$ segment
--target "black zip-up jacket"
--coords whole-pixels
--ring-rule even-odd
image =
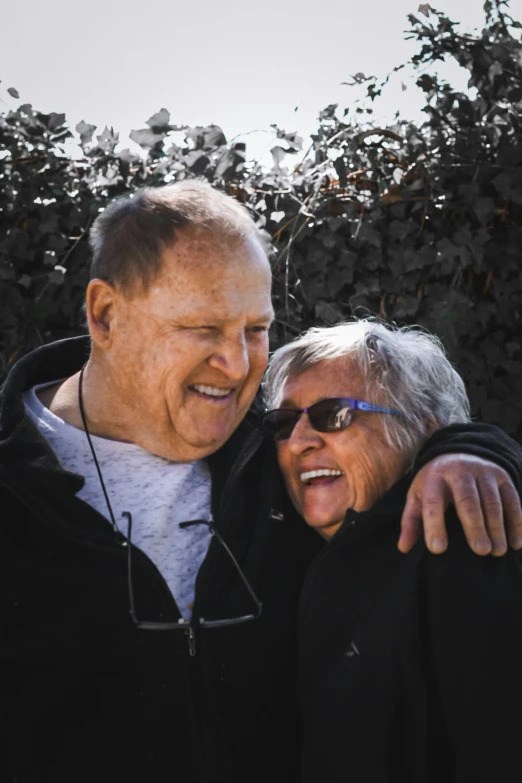
[[[314,533],[290,518],[283,522],[270,512],[277,507],[281,485],[272,454],[268,454],[256,430],[245,421],[219,453],[210,458],[213,514],[216,526],[234,554],[264,608],[259,619],[233,627],[201,629],[194,622],[195,654],[191,656],[187,637],[182,631],[138,631],[129,617],[126,550],[116,539],[109,522],[75,495],[84,479],[62,470],[49,447],[23,412],[21,392],[32,385],[71,375],[85,362],[90,343],[81,338],[43,347],[21,361],[12,371],[2,392],[0,411],[0,553],[2,638],[0,651],[2,727],[0,732],[7,746],[0,778],[13,783],[54,783],[182,780],[186,783],[224,781],[295,781],[299,757],[295,692],[295,620],[299,592],[307,565],[321,544]],[[252,613],[256,608],[219,542],[214,538],[197,577],[193,615],[207,620],[233,618]],[[137,548],[133,553],[133,578],[137,617],[147,620],[175,621],[182,616],[163,578],[150,560]]]
[[[212,478],[212,507],[215,523],[263,605],[262,617],[239,626],[198,628],[197,618],[226,619],[252,613],[254,606],[225,551],[214,538],[196,579],[193,644],[181,631],[142,631],[130,620],[125,547],[117,541],[108,521],[76,496],[84,478],[62,470],[50,448],[24,413],[21,395],[25,389],[77,373],[89,354],[89,339],[79,338],[44,346],[16,363],[0,396],[0,554],[2,635],[0,648],[3,757],[1,779],[14,783],[68,783],[182,780],[186,783],[290,783],[298,778],[299,735],[295,694],[295,622],[299,593],[307,567],[323,544],[288,507],[271,444],[263,443],[249,415],[220,451],[208,459]],[[133,578],[137,617],[146,620],[176,621],[181,615],[162,576],[147,557],[137,549],[133,551]],[[501,434],[485,435],[464,426],[439,437],[429,456],[450,451],[467,451],[490,457],[513,471],[512,442]]]
[[[521,779],[520,743],[522,692],[522,559],[513,549],[501,558],[475,556],[469,548],[453,511],[448,514],[449,546],[445,555],[431,556],[422,540],[408,555],[401,555],[395,547],[410,478],[397,483],[368,513],[348,512],[342,527],[313,562],[305,581],[299,612],[299,689],[305,724],[303,783],[344,783],[348,780],[381,783],[502,783]]]

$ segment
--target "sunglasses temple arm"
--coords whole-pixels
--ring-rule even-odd
[[[376,412],[385,413],[389,414],[402,416],[403,414],[399,411],[395,409],[386,408],[369,403],[360,401],[356,401],[355,409],[363,411]]]
[[[262,605],[255,594],[242,571],[234,555],[224,540],[216,530],[213,524],[209,524],[210,531],[220,542],[223,547],[227,552],[235,567],[237,572],[241,579],[244,585],[258,609],[259,613],[261,611]]]

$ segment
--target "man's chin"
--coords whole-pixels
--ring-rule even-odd
[[[206,429],[200,433],[190,433],[185,439],[186,443],[196,449],[209,450],[209,454],[214,452],[224,445],[234,432],[238,425],[238,423],[233,426],[225,427],[216,427]]]

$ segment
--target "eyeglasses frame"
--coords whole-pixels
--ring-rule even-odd
[[[146,621],[139,620],[136,614],[132,574],[132,516],[130,512],[124,511],[121,516],[127,520],[127,538],[122,543],[127,549],[127,575],[129,598],[129,612],[132,620],[138,629],[150,631],[182,630],[186,633],[189,628],[193,630],[193,621],[185,618],[180,618],[176,622]],[[197,524],[204,524],[209,527],[210,532],[219,542],[229,556],[239,576],[257,608],[256,613],[246,615],[238,617],[219,620],[206,620],[200,617],[197,621],[198,627],[211,628],[220,628],[240,624],[260,618],[262,611],[262,602],[259,601],[232,552],[212,522],[201,519],[178,523],[182,529]]]
[[[303,413],[307,413],[318,405],[327,402],[336,402],[345,404],[345,407],[349,407],[352,414],[348,423],[342,426],[331,429],[320,429],[313,424],[312,418],[309,416],[310,424],[315,431],[326,433],[338,432],[346,429],[353,423],[353,412],[357,410],[368,412],[383,413],[392,415],[403,416],[401,412],[395,409],[387,408],[353,398],[333,397],[335,398],[326,398],[319,400],[312,405],[302,409],[289,408],[283,407],[270,410],[263,415],[261,425],[264,433],[278,441],[288,440],[291,436],[295,427]],[[271,431],[265,423],[269,415],[283,411],[291,412],[296,415],[295,422],[289,435],[285,438],[277,438],[278,434],[277,430]]]

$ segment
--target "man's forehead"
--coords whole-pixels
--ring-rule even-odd
[[[236,297],[240,295],[245,299],[252,298],[270,300],[271,292],[271,275],[270,270],[246,264],[242,266],[214,266],[208,269],[194,268],[188,270],[171,266],[162,270],[150,286],[148,293],[148,298],[153,299],[168,296],[175,297],[176,301],[197,299],[201,301],[210,300],[226,300],[230,297]]]
[[[227,236],[221,232],[213,231],[199,227],[192,227],[179,232],[174,243],[164,249],[162,256],[163,266],[169,266],[182,267],[189,271],[193,269],[210,266],[235,264],[244,260],[248,261],[254,258],[259,262],[263,262],[269,267],[268,259],[260,239],[253,234],[242,239]]]
[[[236,318],[245,318],[264,322],[273,320],[273,310],[271,300],[271,285],[270,270],[258,264],[247,263],[243,266],[239,265],[187,270],[170,264],[162,269],[145,295],[134,302],[141,309],[162,318],[175,320],[179,318],[212,319],[224,321]]]
[[[167,285],[175,285],[178,281],[182,286],[191,285],[216,286],[220,289],[226,286],[234,285],[239,275],[246,279],[258,280],[263,287],[271,283],[271,273],[270,264],[263,248],[255,237],[248,238],[240,242],[225,242],[218,237],[213,238],[206,235],[203,239],[188,233],[182,235],[174,245],[164,249],[158,274],[150,287],[157,288]]]

